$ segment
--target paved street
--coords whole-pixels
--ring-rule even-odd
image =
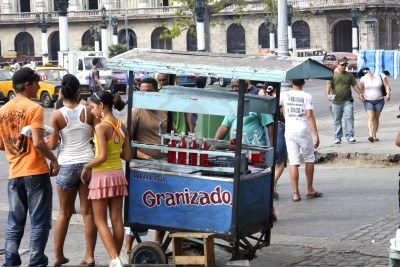
[[[400,223],[398,209],[398,153],[400,149],[393,144],[399,128],[398,102],[392,100],[384,109],[381,119],[381,128],[377,135],[382,141],[370,144],[367,139],[366,113],[359,109],[356,113],[356,144],[343,143],[339,145],[333,145],[331,119],[329,115],[317,116],[317,124],[320,134],[321,144],[317,151],[325,163],[316,165],[314,186],[325,194],[323,198],[307,199],[305,195],[305,183],[304,168],[300,168],[300,190],[302,194],[302,201],[295,203],[291,201],[292,191],[287,168],[278,183],[280,198],[275,204],[278,220],[272,231],[272,242],[270,246],[257,252],[257,258],[249,263],[253,266],[388,266],[388,256],[389,240],[395,236],[396,229]],[[73,216],[67,237],[65,253],[70,259],[70,265],[78,265],[83,256],[84,242],[82,221],[79,214]],[[3,153],[0,154],[0,248],[4,248],[4,233],[6,228],[7,202],[7,183],[8,167]],[[107,255],[99,237],[96,249],[96,263],[104,265],[108,263]],[[24,266],[29,262],[29,226],[27,226],[25,236],[21,245]],[[225,266],[231,255],[217,250],[216,256],[218,266]],[[52,263],[54,255],[53,233],[52,229],[46,252]],[[58,205],[57,194],[54,194],[53,201],[54,205],[53,220],[57,217]],[[155,233],[151,232],[146,239],[152,240]],[[46,118],[51,110],[46,110]],[[393,91],[399,89],[392,86]],[[315,88],[320,87],[319,82]]]

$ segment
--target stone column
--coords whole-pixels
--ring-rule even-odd
[[[68,11],[67,12],[68,6],[68,2],[65,0],[60,0],[59,3],[59,11],[58,9],[59,17],[59,36],[60,40],[59,41],[60,45],[59,58],[59,65],[61,65],[65,67],[68,67],[63,65],[64,63],[61,56],[60,57],[60,53],[68,52],[69,51],[68,30],[68,21],[67,17]]]
[[[278,46],[279,52],[278,50],[278,55],[283,56],[287,56],[289,55],[288,50],[288,43],[287,22],[287,0],[278,0]]]
[[[195,0],[194,12],[195,12],[196,19],[197,25],[196,23],[197,41],[197,50],[200,51],[205,51],[205,29],[204,24],[205,18],[204,20],[205,10],[205,1],[203,0]]]

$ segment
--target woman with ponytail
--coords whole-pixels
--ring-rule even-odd
[[[91,179],[89,187],[89,198],[92,202],[94,214],[95,222],[101,238],[111,260],[109,267],[119,267],[123,265],[118,257],[122,247],[124,235],[124,231],[122,215],[123,198],[128,195],[127,186],[127,181],[124,175],[121,159],[128,162],[131,160],[131,150],[128,133],[126,127],[112,113],[113,106],[118,110],[123,110],[124,104],[118,94],[113,96],[110,92],[104,90],[94,93],[90,100],[90,104],[92,107],[92,114],[97,118],[102,120],[95,128],[95,159],[84,166],[81,177],[83,182],[91,175]],[[113,231],[111,232],[107,224],[107,211],[109,211]]]

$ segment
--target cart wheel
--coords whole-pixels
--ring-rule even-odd
[[[166,264],[167,262],[165,253],[161,247],[161,246],[153,242],[147,241],[140,243],[133,248],[130,254],[129,260],[129,264]]]

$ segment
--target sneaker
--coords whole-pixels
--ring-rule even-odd
[[[353,143],[357,142],[355,141],[357,140],[353,137],[349,137],[351,138],[348,138],[348,142]]]
[[[341,142],[341,140],[339,139],[334,139],[334,144],[340,144]]]
[[[110,267],[122,267],[122,264],[119,258],[118,257],[110,261],[109,266]]]
[[[122,264],[129,264],[129,257],[128,253],[122,250],[121,251],[119,257],[120,260]]]

